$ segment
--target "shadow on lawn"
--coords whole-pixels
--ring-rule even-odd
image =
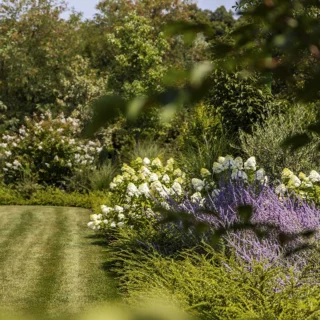
[[[113,270],[115,266],[114,261],[109,255],[108,257],[108,251],[106,250],[105,255],[106,253],[106,261],[100,264],[100,269],[105,271],[108,275],[108,276],[115,277],[117,276],[117,273]],[[108,248],[108,242],[105,236],[98,234],[94,234],[92,235],[86,236],[86,239],[89,239],[93,241],[89,244],[91,245],[98,246],[106,249]]]
[[[106,238],[102,235],[98,234],[94,234],[92,235],[86,236],[86,239],[89,239],[93,241],[89,244],[102,247],[107,247],[107,242]]]

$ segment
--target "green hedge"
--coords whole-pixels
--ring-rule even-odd
[[[54,206],[77,207],[85,208],[93,210],[95,212],[100,212],[100,206],[103,204],[108,204],[110,199],[109,193],[99,191],[91,192],[87,194],[84,194],[76,192],[68,193],[56,188],[48,188],[36,191],[32,194],[30,198],[26,199],[20,194],[17,191],[5,186],[0,186],[0,205],[29,205]]]

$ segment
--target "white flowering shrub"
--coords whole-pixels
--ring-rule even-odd
[[[18,132],[5,135],[0,139],[0,162],[2,167],[0,169],[6,183],[8,184],[20,181],[26,173],[30,174],[39,184],[58,186],[63,185],[66,177],[71,177],[76,171],[81,170],[85,167],[94,167],[96,158],[101,150],[99,141],[87,141],[76,138],[81,129],[81,125],[78,119],[70,117],[66,117],[62,114],[53,119],[50,112],[38,116],[34,115],[34,118],[25,118],[25,125],[19,128]]]
[[[320,197],[320,175],[316,170],[311,170],[308,176],[301,171],[297,176],[292,171],[287,168],[282,170],[281,179],[281,183],[276,188],[276,192],[281,196],[288,192],[290,193],[294,192],[297,196],[298,195],[303,199],[307,200],[311,200],[319,204]]]
[[[217,162],[214,162],[211,171],[205,168],[201,169],[201,179],[197,178],[191,179],[192,186],[195,193],[191,197],[191,202],[203,203],[204,197],[208,195],[209,192],[213,198],[219,191],[219,185],[227,179],[236,180],[241,180],[245,182],[252,183],[257,182],[265,184],[268,180],[268,179],[263,168],[258,169],[255,157],[250,157],[245,161],[240,157],[233,158],[232,156],[228,155],[227,156],[218,158]]]
[[[101,214],[92,215],[88,226],[94,230],[107,230],[119,227],[124,227],[136,228],[143,224],[146,219],[151,221],[157,214],[150,209],[156,205],[160,205],[165,208],[169,209],[168,199],[179,202],[183,199],[187,185],[186,174],[176,167],[174,159],[169,159],[164,166],[159,158],[151,160],[147,158],[144,159],[138,158],[129,165],[124,164],[122,168],[122,174],[115,177],[113,181],[110,185],[113,195],[113,200],[114,206],[110,207],[103,205]]]

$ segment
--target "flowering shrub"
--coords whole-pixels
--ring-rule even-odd
[[[191,202],[203,203],[206,195],[211,192],[211,196],[213,197],[220,192],[219,186],[223,184],[224,182],[229,180],[233,181],[240,180],[251,184],[257,182],[263,184],[267,184],[268,179],[263,168],[258,169],[255,157],[251,157],[245,161],[240,157],[233,158],[233,157],[229,155],[225,157],[219,157],[217,161],[213,163],[212,170],[211,172],[206,168],[201,169],[201,175],[202,179],[195,178],[191,179],[192,185],[195,192],[191,197]]]
[[[32,176],[40,184],[60,186],[65,183],[65,178],[71,176],[77,171],[85,167],[94,167],[97,154],[101,151],[99,142],[95,141],[86,141],[76,138],[80,131],[81,125],[78,119],[70,117],[66,118],[62,113],[54,119],[49,111],[39,117],[35,115],[33,118],[25,118],[25,126],[21,126],[18,132],[2,136],[0,143],[0,163],[2,163],[1,171],[7,184],[16,182],[22,179],[27,175]]]
[[[299,196],[303,199],[311,201],[318,203],[319,201],[317,194],[319,194],[320,180],[320,174],[316,171],[312,169],[308,176],[301,171],[298,176],[291,171],[287,168],[282,171],[281,180],[281,184],[276,187],[276,193],[283,196],[286,192],[293,193]]]
[[[113,201],[116,205],[112,207],[108,207],[104,205],[101,207],[102,213],[97,215],[92,215],[88,226],[94,230],[106,230],[112,228],[127,226],[132,228],[137,227],[146,219],[155,219],[156,215],[151,208],[158,204],[169,210],[168,200],[169,198],[180,203],[184,196],[187,185],[186,174],[179,169],[175,167],[174,159],[169,159],[164,166],[159,158],[151,160],[147,158],[138,158],[129,165],[124,164],[121,170],[122,174],[115,177],[109,186],[113,193]]]

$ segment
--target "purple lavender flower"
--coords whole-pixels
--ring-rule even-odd
[[[253,260],[266,261],[267,264],[280,263],[284,263],[283,254],[286,249],[290,249],[301,244],[303,240],[298,235],[304,232],[312,230],[317,231],[320,225],[320,213],[314,206],[307,203],[296,197],[287,197],[280,200],[271,187],[258,185],[249,185],[239,181],[234,182],[226,181],[220,189],[220,193],[212,199],[209,195],[205,206],[208,211],[214,212],[214,214],[200,212],[202,209],[189,202],[183,204],[184,209],[195,215],[199,221],[207,222],[214,229],[223,227],[231,230],[226,233],[224,238],[228,246],[234,249],[238,257],[242,260],[249,262]],[[240,218],[238,214],[237,208],[244,205],[250,205],[253,209],[253,214],[250,221],[253,225],[258,226],[268,232],[265,238],[259,238],[253,230],[232,231],[232,227],[235,223],[240,222]],[[285,246],[281,245],[278,239],[280,232],[293,238]],[[301,256],[297,255],[284,262],[286,263],[302,264],[300,257]]]

